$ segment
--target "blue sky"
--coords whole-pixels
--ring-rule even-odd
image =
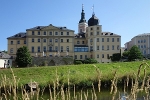
[[[102,25],[102,31],[107,31],[115,33],[121,35],[121,46],[123,47],[125,42],[130,41],[132,37],[133,37],[139,34],[146,33],[150,33],[150,0],[1,0],[0,5],[0,28],[1,32],[0,41],[0,50],[7,50],[7,37],[11,36],[17,33],[26,31],[26,29],[41,25],[45,26],[51,24],[55,26],[65,26],[70,29],[75,30],[75,33],[77,33],[78,27],[78,23],[80,19],[81,15],[82,4],[84,4],[85,17],[87,21],[92,15],[92,11],[91,9],[94,3],[94,9],[95,15],[99,18],[100,22],[100,25]]]

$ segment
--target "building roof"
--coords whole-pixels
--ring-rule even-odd
[[[102,32],[101,35],[108,36],[120,36],[120,35],[110,32]]]
[[[8,54],[1,51],[0,52],[0,58],[5,59],[10,58],[12,57]]]
[[[26,38],[26,32],[22,32],[18,33],[12,36],[7,38],[7,39],[14,38]]]
[[[66,27],[57,26],[53,26],[51,23],[49,26],[38,26],[28,29],[25,30],[38,30],[36,31],[41,30],[47,27],[51,26],[57,28],[61,30],[71,31],[75,31],[70,29],[69,29]]]
[[[79,33],[76,35],[75,34],[75,38],[85,38],[85,34],[86,33],[83,32]]]
[[[138,36],[145,36],[150,35],[150,33],[145,33],[137,35]]]
[[[88,26],[100,25],[99,24],[99,20],[95,15],[94,13],[92,16],[88,21]]]

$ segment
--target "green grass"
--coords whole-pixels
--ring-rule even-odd
[[[19,80],[19,84],[25,84],[29,82],[30,82],[30,80],[38,82],[41,86],[46,86],[49,84],[53,84],[53,81],[56,81],[56,79],[58,76],[59,81],[62,83],[67,84],[68,82],[68,77],[71,85],[75,84],[78,85],[82,83],[89,84],[90,84],[93,82],[97,82],[97,78],[98,74],[97,75],[96,68],[92,65],[94,64],[83,64],[81,65],[75,65],[57,66],[38,67],[20,68],[13,68],[14,75],[15,75],[17,79],[21,79]],[[139,68],[140,64],[144,62],[150,65],[150,61],[139,61],[135,62],[126,62],[110,63],[104,64],[106,63],[100,64],[95,64],[102,74],[101,75],[101,80],[104,81],[110,81],[114,76],[114,72],[117,71],[117,75],[118,79],[120,79],[125,76],[129,76],[127,75],[133,76],[133,73],[137,73],[137,72]],[[12,73],[10,69],[0,69],[0,74],[3,75],[1,76],[6,75],[7,78],[12,79]],[[146,67],[147,74],[150,74],[150,71],[148,67]],[[57,70],[57,76],[56,77],[56,68]],[[143,75],[143,71],[142,70],[141,75]]]

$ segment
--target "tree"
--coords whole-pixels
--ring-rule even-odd
[[[32,59],[28,49],[26,46],[22,46],[24,47],[20,47],[17,51],[16,56],[16,60],[15,61],[19,68],[20,67],[27,67],[30,63],[31,65],[31,61]]]
[[[124,51],[122,55],[124,56],[122,57],[127,57],[128,59],[129,53],[131,51]]]
[[[133,46],[132,46],[129,53],[128,58],[129,61],[132,61],[136,59],[142,59],[143,57],[141,52],[139,48],[135,45]]]
[[[121,57],[121,54],[119,53],[115,53],[111,56],[110,57],[112,61],[119,61]]]

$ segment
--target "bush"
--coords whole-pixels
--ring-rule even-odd
[[[90,58],[88,58],[82,62],[85,64],[91,64],[98,63],[98,61],[94,59]]]
[[[83,64],[82,61],[76,60],[75,59],[74,64]]]

